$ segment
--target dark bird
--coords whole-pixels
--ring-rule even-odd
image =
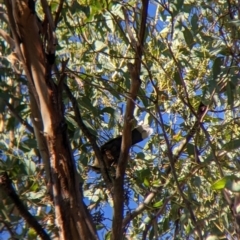
[[[121,146],[122,140],[122,136],[119,136],[115,138],[110,140],[100,147],[105,163],[107,168],[108,168],[117,163],[120,155]],[[137,127],[133,129],[131,133],[132,135],[132,146],[140,142],[148,137],[152,134],[153,130],[152,128],[151,128],[147,125],[138,125]],[[93,169],[91,170],[99,171],[100,167],[100,165],[97,158],[95,158],[93,165],[89,166]]]

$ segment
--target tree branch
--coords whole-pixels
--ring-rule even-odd
[[[18,210],[20,214],[25,220],[30,227],[32,227],[41,238],[43,240],[50,240],[50,238],[49,236],[36,219],[36,218],[31,215],[31,214],[24,205],[23,203],[15,191],[12,185],[12,182],[7,173],[6,172],[0,175],[0,186],[1,188],[13,202]]]
[[[106,182],[108,188],[112,193],[112,182],[107,170],[101,151],[96,142],[96,138],[95,137],[88,129],[83,122],[81,114],[79,110],[77,102],[75,98],[71,92],[69,88],[65,83],[63,86],[66,93],[68,97],[72,103],[73,108],[75,115],[77,124],[84,134],[88,139],[94,151],[96,157],[99,161],[101,168],[101,172],[105,182]]]
[[[145,210],[148,204],[152,201],[156,194],[156,192],[153,192],[149,193],[142,203],[135,209],[136,210],[130,213],[124,218],[122,226],[123,230],[125,229],[125,228],[134,218]]]
[[[60,15],[62,11],[64,0],[61,0],[58,6],[57,10],[55,14],[54,25],[56,30],[57,25],[59,21]]]
[[[186,146],[193,137],[195,134],[200,128],[200,124],[202,123],[203,119],[203,118],[208,110],[206,106],[201,103],[200,104],[196,115],[197,119],[194,125],[188,133],[186,137],[181,143],[177,149],[177,153],[173,156],[172,152],[168,138],[164,128],[163,119],[160,111],[158,107],[158,113],[162,127],[164,139],[165,139],[167,145],[169,161],[170,165],[166,170],[165,172],[168,176],[171,172],[172,173],[174,180],[176,183],[178,191],[183,200],[185,204],[185,206],[188,210],[190,214],[192,220],[195,226],[198,233],[199,238],[202,239],[201,232],[198,225],[197,226],[196,218],[193,211],[191,207],[191,205],[187,198],[185,196],[180,185],[175,169],[175,164],[184,150]]]
[[[14,240],[18,240],[18,238],[16,236],[15,232],[12,230],[13,226],[8,222],[1,219],[0,218],[0,223],[4,224],[3,225],[3,226],[0,230],[1,233],[3,231],[3,227],[4,229],[5,227],[11,236],[11,239]]]
[[[119,159],[116,170],[116,178],[114,182],[114,196],[113,194],[114,207],[113,228],[112,239],[121,239],[123,234],[122,227],[123,216],[124,192],[124,186],[123,188],[124,181],[125,171],[127,164],[129,151],[132,141],[131,136],[132,122],[135,105],[134,100],[135,102],[141,83],[140,76],[141,62],[143,47],[146,24],[147,18],[148,5],[149,1],[147,0],[142,0],[142,15],[138,41],[138,44],[136,48],[134,65],[129,63],[128,66],[131,78],[130,97],[127,101],[126,110],[124,121],[124,125],[122,139],[121,150]]]

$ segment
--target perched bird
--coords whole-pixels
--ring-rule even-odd
[[[121,146],[122,140],[122,136],[119,136],[115,138],[110,140],[100,147],[107,168],[108,168],[117,163],[120,155]],[[153,129],[146,124],[144,125],[139,125],[131,131],[132,137],[132,146],[140,142],[148,137],[153,133]],[[91,170],[99,171],[100,167],[100,163],[99,163],[97,158],[95,158],[93,165],[89,166],[93,169]]]

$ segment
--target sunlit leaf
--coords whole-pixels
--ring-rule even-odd
[[[150,184],[147,178],[144,178],[143,184],[147,187],[149,187]]]
[[[163,201],[159,201],[155,203],[154,202],[153,207],[158,208],[162,206],[163,205]]]
[[[98,41],[95,41],[93,45],[93,49],[96,51],[98,51],[102,50],[107,47],[106,44],[101,41],[97,40]]]
[[[37,234],[35,230],[32,228],[30,228],[28,232],[28,239],[31,240],[32,239],[33,240],[37,238]]]
[[[232,180],[232,176],[227,176],[225,177],[224,177],[218,180],[214,183],[212,184],[211,188],[214,190],[220,190],[226,187],[227,183],[231,181]]]
[[[35,174],[36,170],[36,164],[31,160],[24,158],[23,162],[25,166],[25,171],[26,171],[28,175],[32,175]]]
[[[219,240],[218,236],[214,235],[210,235],[205,239],[208,240]]]

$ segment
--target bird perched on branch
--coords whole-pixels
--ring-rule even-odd
[[[105,163],[107,168],[108,168],[117,163],[120,155],[122,139],[122,135],[115,138],[110,140],[100,147]],[[139,125],[131,131],[132,137],[132,142],[131,146],[132,146],[140,142],[148,137],[153,133],[153,129],[146,124],[142,125]],[[91,170],[99,171],[100,169],[100,164],[97,158],[95,158],[93,165],[89,166],[93,169]]]

